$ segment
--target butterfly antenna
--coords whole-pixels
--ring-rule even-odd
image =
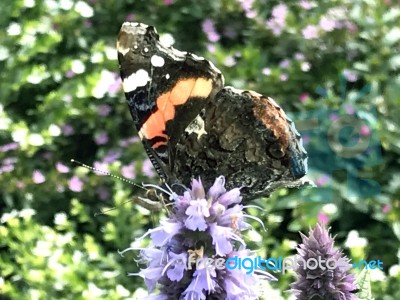
[[[76,164],[87,169],[88,169],[93,172],[103,174],[112,177],[121,181],[135,186],[140,188],[144,190],[148,190],[146,188],[132,181],[122,177],[118,176],[106,171],[100,170],[73,159],[71,159],[71,162]]]
[[[95,218],[96,217],[100,215],[107,215],[105,214],[111,211],[116,209],[116,207],[115,207],[113,208],[112,208],[104,210],[100,210],[100,212],[98,212],[94,213]],[[126,200],[128,201],[124,201],[124,202],[120,204],[123,205],[127,203],[131,203],[133,201],[131,200]]]

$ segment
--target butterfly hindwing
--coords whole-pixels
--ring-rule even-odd
[[[187,185],[191,178],[201,176],[203,183],[210,186],[217,176],[224,174],[227,188],[242,187],[242,193],[246,199],[269,195],[275,188],[286,186],[294,187],[302,185],[303,181],[298,179],[306,174],[306,153],[296,136],[296,131],[291,121],[273,99],[251,91],[243,91],[228,87],[224,87],[216,96],[213,102],[209,102],[203,111],[187,129],[175,148],[177,160],[174,165],[173,172]],[[294,167],[292,159],[295,150],[298,154],[298,163]]]

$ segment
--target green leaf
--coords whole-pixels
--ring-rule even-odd
[[[393,227],[393,231],[396,236],[398,239],[399,241],[400,239],[400,222],[394,222],[392,226]]]
[[[385,36],[384,39],[384,43],[387,45],[392,45],[399,41],[400,39],[400,28],[394,27],[396,28],[392,28]]]
[[[394,7],[389,10],[389,11],[384,14],[382,19],[386,24],[386,22],[398,20],[398,19],[400,16],[400,9]]]
[[[392,56],[389,60],[389,65],[391,69],[395,70],[400,68],[400,55],[394,55],[396,56]]]
[[[370,68],[368,64],[363,62],[357,62],[355,63],[354,64],[354,69],[365,72],[369,72],[370,70]]]

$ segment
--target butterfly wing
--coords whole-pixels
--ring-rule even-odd
[[[173,171],[184,184],[188,184],[191,178],[201,176],[204,185],[210,186],[219,175],[225,175],[227,188],[242,187],[242,194],[246,200],[262,196],[267,196],[275,189],[279,187],[298,187],[304,184],[304,180],[299,179],[307,173],[307,154],[302,144],[300,135],[295,128],[293,123],[286,115],[281,107],[272,99],[251,91],[243,91],[228,87],[224,87],[215,97],[213,101],[209,101],[197,118],[188,126],[175,148],[177,158]]]
[[[208,99],[212,99],[223,86],[223,77],[220,71],[205,59],[190,53],[180,51],[162,44],[154,27],[139,23],[131,23],[127,22],[122,25],[117,41],[118,58],[123,87],[132,117],[148,155],[160,177],[169,182],[174,181],[174,175],[170,168],[173,163],[174,158],[171,151],[186,128],[200,112],[205,105]]]

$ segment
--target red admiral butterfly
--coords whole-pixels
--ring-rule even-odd
[[[241,192],[245,200],[268,195],[277,187],[298,187],[306,183],[301,179],[307,172],[307,154],[302,145],[302,140],[293,123],[274,100],[252,91],[243,91],[224,85],[224,78],[220,71],[210,62],[194,54],[180,51],[162,44],[154,27],[143,24],[126,22],[122,25],[117,42],[118,58],[123,87],[132,117],[147,153],[161,179],[168,184],[179,183],[189,186],[192,178],[200,176],[205,187],[209,187],[219,175],[224,175],[226,179],[226,188],[242,187]]]

